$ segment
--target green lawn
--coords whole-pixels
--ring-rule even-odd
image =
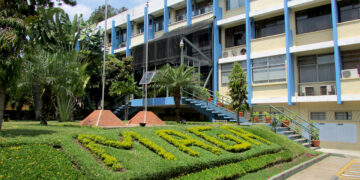
[[[313,155],[317,153],[289,140],[285,137],[274,133],[267,127],[263,126],[241,127],[242,129],[254,134],[271,142],[267,144],[257,140],[258,145],[251,143],[251,148],[241,152],[230,152],[191,133],[186,129],[198,126],[190,125],[171,125],[164,127],[150,127],[144,128],[140,127],[115,129],[106,129],[82,127],[75,127],[79,122],[67,123],[50,122],[48,126],[42,126],[37,122],[13,122],[4,122],[3,130],[0,134],[0,178],[19,179],[43,179],[43,177],[59,179],[165,179],[178,177],[188,179],[197,179],[201,177],[208,179],[213,178],[213,174],[218,174],[217,178],[227,177],[238,178],[250,176],[265,179],[269,174],[274,175],[277,171],[272,170],[261,173],[265,170],[271,168],[280,163],[290,164],[287,169],[296,164],[290,162],[300,162],[310,159],[303,156],[307,153]],[[123,167],[119,172],[106,165],[108,161],[93,153],[78,142],[77,138],[79,134],[95,135],[111,140],[106,143],[114,145],[123,139],[122,132],[131,131],[137,133],[141,139],[132,137],[132,148],[128,149],[120,147],[116,148],[102,145],[94,145],[98,148],[102,149],[104,153],[116,159]],[[199,156],[192,156],[178,148],[156,134],[157,130],[174,130],[186,135],[196,141],[200,141],[207,146],[218,149],[220,154],[215,153],[196,146],[188,146],[193,150],[199,153]],[[205,134],[231,146],[237,144],[233,141],[221,139],[216,135],[221,134],[232,135],[240,139],[242,138],[218,126],[208,131],[203,131]],[[164,151],[176,157],[176,160],[169,160],[157,154],[159,146]],[[253,169],[241,169],[237,172],[230,166],[243,167],[247,166],[246,161],[250,161],[250,165]],[[174,139],[182,143],[190,143],[179,137],[172,135]],[[36,166],[32,163],[36,161]],[[211,174],[206,176],[203,174]]]

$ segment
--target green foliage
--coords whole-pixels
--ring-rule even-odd
[[[271,115],[266,111],[264,111],[263,114],[266,118],[271,118]]]
[[[239,152],[244,151],[250,149],[251,145],[251,144],[247,142],[228,134],[218,134],[217,136],[222,139],[226,140],[230,140],[235,142],[238,144],[233,145],[229,145],[221,141],[220,141],[214,137],[208,135],[201,131],[208,131],[213,129],[214,128],[210,126],[200,127],[202,126],[198,127],[188,128],[188,131],[202,138],[211,143],[216,145],[216,146],[220,147],[225,150],[232,152]]]
[[[105,5],[104,5],[97,7],[91,14],[88,20],[87,21],[92,24],[94,24],[99,23],[99,22],[104,20],[105,18]],[[122,12],[127,10],[127,8],[125,7],[123,7],[120,9],[115,8],[110,5],[108,5],[107,10],[107,17],[110,17],[118,14]]]
[[[314,140],[319,140],[319,129],[316,129],[314,125],[314,121],[312,120],[309,121],[309,126],[311,134],[311,139]]]
[[[20,144],[4,147],[0,147],[0,179],[18,179],[22,178],[27,179],[45,179],[51,177],[60,177],[64,179],[81,179],[82,175],[80,171],[76,170],[70,160],[66,155],[66,154],[59,151],[49,145],[43,144]]]
[[[240,137],[241,137],[246,140],[256,145],[260,145],[260,143],[258,141],[261,141],[262,142],[269,145],[271,144],[271,142],[265,139],[253,134],[242,129],[238,127],[232,126],[222,126],[221,128],[225,129]],[[259,140],[257,141],[254,140],[254,139]]]
[[[259,117],[259,112],[253,112],[252,116],[253,115],[255,117]]]
[[[206,144],[198,140],[194,139],[187,135],[181,133],[177,131],[171,130],[160,130],[156,131],[156,133],[159,136],[175,146],[180,150],[192,156],[200,156],[200,153],[188,147],[189,146],[197,146],[218,155],[222,153],[221,152],[220,149],[214,147]],[[171,137],[174,136],[180,138],[181,138],[181,140]]]
[[[229,76],[229,91],[228,95],[230,96],[232,100],[231,105],[232,109],[233,109],[238,112],[244,112],[248,110],[249,108],[247,101],[247,89],[246,76],[243,69],[241,68],[240,64],[236,62]]]

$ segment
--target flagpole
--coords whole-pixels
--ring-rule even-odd
[[[101,110],[104,110],[104,99],[105,83],[105,67],[106,55],[107,39],[107,12],[108,0],[105,0],[105,22],[104,20],[105,25],[104,40],[104,47],[103,62],[102,79],[102,95],[101,106]]]
[[[146,51],[145,55],[146,53],[145,64],[145,79],[147,79],[148,65],[148,35],[149,37],[148,32],[149,21],[148,18],[148,1],[146,4],[147,11],[146,9],[146,26],[144,26],[146,35]],[[144,117],[144,124],[146,124],[147,108],[147,83],[145,83],[145,100],[144,104],[145,108]]]

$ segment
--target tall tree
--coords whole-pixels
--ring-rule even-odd
[[[91,14],[88,20],[89,23],[94,24],[104,20],[105,18],[105,5],[102,5],[95,9]],[[115,8],[110,5],[108,5],[107,10],[107,16],[110,17],[118,14],[127,10],[127,8],[125,7],[123,7],[120,9]]]
[[[229,79],[229,92],[228,94],[231,98],[231,106],[237,113],[237,122],[238,126],[240,124],[239,117],[239,112],[247,111],[249,108],[249,106],[247,102],[247,91],[246,80],[246,76],[243,69],[241,68],[240,64],[236,62],[230,74]]]
[[[180,112],[180,108],[181,94],[183,90],[199,92],[202,92],[202,88],[199,84],[199,79],[200,73],[195,73],[195,69],[191,67],[186,67],[186,65],[182,65],[178,67],[171,67],[168,63],[158,71],[154,78],[154,82],[158,87],[160,92],[166,91],[168,89],[169,93],[173,95],[175,104],[175,110],[177,123],[181,121]]]

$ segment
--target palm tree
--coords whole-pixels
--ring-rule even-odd
[[[181,95],[183,90],[201,92],[202,88],[199,81],[200,74],[195,73],[195,69],[191,67],[187,67],[184,65],[177,67],[172,67],[168,64],[159,70],[154,78],[154,82],[158,88],[160,92],[168,90],[170,94],[174,96],[176,119],[179,123],[181,119],[180,114],[180,107]]]

